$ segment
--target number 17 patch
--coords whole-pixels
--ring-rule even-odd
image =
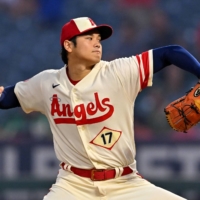
[[[107,149],[110,150],[112,149],[119,139],[122,133],[121,131],[113,130],[106,127],[104,127],[100,132],[90,143]]]

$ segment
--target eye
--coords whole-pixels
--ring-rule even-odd
[[[85,38],[87,39],[92,40],[92,36],[88,36],[88,37]]]

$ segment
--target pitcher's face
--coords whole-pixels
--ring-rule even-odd
[[[72,57],[70,58],[74,59],[78,59],[76,60],[81,62],[86,63],[89,65],[94,65],[100,61],[102,56],[102,52],[101,37],[98,31],[97,30],[93,30],[79,36],[77,36],[76,41],[77,45],[72,48],[72,52],[71,53]]]

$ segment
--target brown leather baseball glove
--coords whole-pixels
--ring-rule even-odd
[[[186,95],[174,101],[167,106],[165,107],[164,111],[166,115],[166,117],[171,127],[175,130],[179,132],[185,132],[195,125],[200,121],[200,80],[196,85],[187,92]]]

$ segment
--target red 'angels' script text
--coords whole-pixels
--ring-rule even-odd
[[[59,117],[54,119],[55,124],[78,124],[76,125],[90,124],[97,123],[105,120],[111,117],[114,111],[114,109],[113,105],[109,104],[110,99],[108,98],[104,98],[100,101],[98,94],[99,93],[94,93],[95,102],[91,102],[86,105],[82,104],[77,105],[75,106],[73,112],[71,109],[70,104],[61,104],[57,95],[58,94],[54,94],[52,98],[51,111],[51,115],[53,116],[57,115]],[[97,116],[93,118],[87,118],[87,116],[91,116],[95,115],[98,111],[102,113],[102,115],[101,116]],[[105,113],[106,109],[108,111]],[[75,116],[75,118],[72,117]]]

